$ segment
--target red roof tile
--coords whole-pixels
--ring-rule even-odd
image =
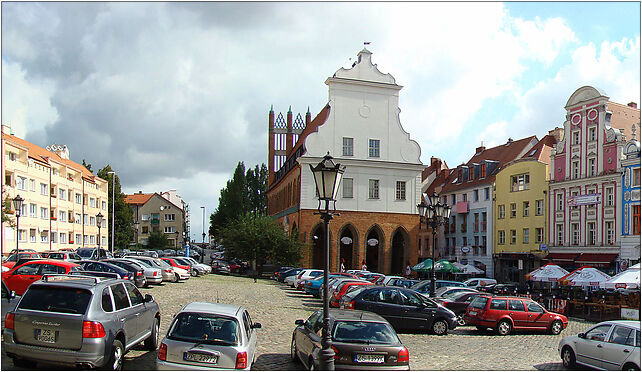
[[[612,112],[610,124],[612,128],[623,130],[627,140],[631,140],[631,125],[640,123],[640,109],[635,108],[609,101],[607,104],[607,110]]]
[[[144,194],[136,193],[138,194],[129,195],[125,195],[125,202],[131,205],[143,205],[149,201],[154,194],[155,193],[149,194]]]

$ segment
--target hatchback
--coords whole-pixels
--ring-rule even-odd
[[[618,320],[599,323],[590,327],[586,332],[563,338],[558,345],[558,351],[566,368],[572,368],[577,364],[599,369],[614,370],[640,370],[640,321],[629,321]]]
[[[465,313],[464,319],[467,324],[476,326],[480,330],[484,330],[490,328],[495,329],[498,334],[504,336],[509,334],[513,329],[534,330],[546,330],[555,336],[568,326],[568,321],[566,316],[548,311],[531,299],[526,298],[503,296],[492,296],[483,294],[478,296],[472,300]]]
[[[122,259],[110,259],[101,261],[112,265],[120,267],[130,272],[134,272],[134,284],[138,287],[148,287],[147,280],[144,273],[144,268],[140,265],[136,263],[120,260]]]
[[[121,279],[74,275],[56,275],[46,277],[30,286],[20,300],[14,311],[9,312],[6,317],[2,349],[14,362],[15,366],[34,369],[37,362],[80,368],[102,367],[115,370],[121,370],[125,352],[143,341],[147,349],[156,350],[160,320],[160,309],[151,295],[143,296],[131,282]]]
[[[331,309],[329,313],[329,328],[334,354],[334,364],[336,369],[371,370],[409,370],[409,354],[407,349],[400,341],[395,331],[387,321],[379,315],[364,311],[348,311]],[[297,320],[291,343],[291,360],[302,362],[307,369],[320,369],[319,363],[321,347],[321,337],[323,325],[323,311],[319,310],[310,316],[306,321]]]
[[[429,330],[438,335],[445,335],[449,329],[454,329],[458,326],[456,315],[450,310],[417,292],[410,289],[395,287],[380,287],[376,286],[345,294],[341,300],[341,308],[371,311],[384,317],[397,330]]]
[[[411,289],[424,294],[429,294],[431,287],[431,280],[424,280],[412,286]],[[435,289],[439,289],[439,288],[448,286],[449,287],[463,287],[468,288],[464,283],[455,281],[435,280]]]
[[[181,309],[175,316],[169,328],[167,335],[160,344],[156,361],[157,369],[164,370],[221,368],[219,369],[239,369],[250,370],[256,355],[257,335],[256,329],[261,328],[261,324],[252,322],[249,312],[246,308],[234,305],[200,302],[192,302]]]
[[[8,269],[9,269],[13,268],[19,259],[32,258],[41,258],[41,254],[34,252],[21,252],[18,254],[11,254],[2,265],[4,267]]]
[[[81,257],[74,252],[64,251],[55,251],[47,254],[47,258],[50,259],[56,259],[65,261],[74,262],[81,261],[82,259]]]
[[[22,295],[32,283],[41,279],[43,275],[50,274],[65,274],[71,271],[77,271],[81,269],[78,264],[64,261],[41,259],[43,260],[31,261],[21,264],[6,272],[2,272],[2,279],[5,283],[10,291],[14,291],[18,295]]]
[[[135,260],[143,262],[147,264],[152,267],[159,269],[161,273],[162,277],[162,281],[175,281],[174,273],[170,265],[157,258],[148,257],[142,256],[129,256],[136,259]],[[126,255],[125,258],[129,258]]]
[[[368,281],[364,280],[357,279],[353,281],[348,281],[342,282],[332,294],[330,299],[329,306],[337,308],[339,307],[341,298],[352,288],[356,286],[374,286],[374,284]]]

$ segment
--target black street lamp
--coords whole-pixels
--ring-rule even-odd
[[[18,195],[13,199],[13,204],[16,217],[16,257],[19,257],[19,219],[21,215],[22,207],[24,201],[25,200]]]
[[[430,226],[432,229],[433,239],[432,256],[431,279],[430,296],[435,298],[435,291],[436,279],[434,266],[435,264],[436,233],[437,228],[448,221],[451,209],[450,206],[439,203],[439,197],[433,190],[433,194],[428,196],[429,205],[426,205],[422,199],[421,203],[417,206],[420,217],[420,222],[422,221],[426,223],[426,230]]]
[[[323,159],[315,168],[310,164],[310,168],[313,173],[319,202],[318,207],[318,213],[324,222],[325,236],[324,259],[323,311],[322,348],[320,352],[319,368],[322,370],[334,370],[334,352],[331,346],[332,342],[329,330],[329,303],[328,278],[330,255],[330,246],[329,241],[330,237],[329,228],[329,223],[336,211],[336,197],[341,179],[345,169],[339,164],[335,164],[329,152],[323,158]],[[333,203],[331,211],[330,206],[331,201]],[[326,203],[322,209],[322,202]]]
[[[96,220],[98,229],[98,247],[100,250],[101,246],[101,239],[100,230],[102,226],[101,226],[103,221],[103,217],[102,213],[99,212],[96,216]],[[100,257],[99,255],[98,257]]]

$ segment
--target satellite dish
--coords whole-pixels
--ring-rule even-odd
[[[370,246],[375,246],[379,243],[377,239],[372,238],[372,239],[367,240],[367,244]]]

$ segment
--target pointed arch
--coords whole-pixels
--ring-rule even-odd
[[[375,272],[380,270],[383,268],[385,244],[385,235],[382,228],[378,225],[374,223],[368,230],[365,236],[364,245],[364,252],[365,262],[368,270]]]
[[[310,268],[320,269],[324,267],[324,258],[325,236],[325,229],[323,223],[318,223],[312,230],[310,235],[311,241],[311,249],[309,259]]]
[[[346,270],[355,269],[360,269],[359,261],[357,262],[358,253],[356,248],[359,247],[359,236],[356,228],[352,223],[347,223],[342,227],[340,228],[337,241],[338,247],[337,268],[341,268],[342,259]]]
[[[404,275],[405,271],[406,262],[409,261],[409,254],[410,236],[407,230],[402,226],[398,226],[391,235],[391,248],[390,273],[394,275]]]

